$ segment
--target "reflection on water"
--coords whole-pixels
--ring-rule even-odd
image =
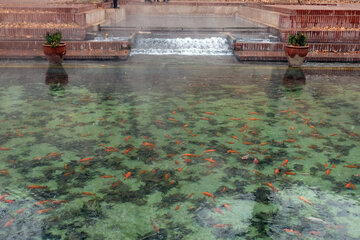
[[[0,194],[1,219],[0,224],[0,239],[335,239],[359,239],[358,223],[360,216],[358,158],[359,154],[360,98],[359,69],[312,67],[293,69],[278,65],[239,64],[231,57],[200,58],[196,57],[164,57],[134,56],[126,62],[75,62],[62,68],[54,68],[33,63],[1,65],[0,81],[0,183],[2,187]],[[53,92],[62,94],[48,94],[51,85],[67,89]]]
[[[64,87],[68,84],[69,80],[68,79],[68,75],[62,65],[49,65],[49,66],[46,73],[45,80],[46,85],[49,85],[49,90],[52,91],[60,91],[65,89]]]

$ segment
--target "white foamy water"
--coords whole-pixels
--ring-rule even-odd
[[[134,42],[132,46],[131,55],[137,55],[141,54],[150,55],[218,55],[233,55],[232,50],[228,42],[225,38],[218,37],[202,38],[193,38],[187,37],[185,38],[174,38],[170,39],[166,38],[137,38]]]

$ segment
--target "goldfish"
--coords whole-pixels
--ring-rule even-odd
[[[141,145],[152,147],[156,145],[155,144],[146,142]]]
[[[229,141],[225,143],[231,144],[234,144],[234,142],[231,142]]]
[[[357,136],[356,135],[355,133],[349,133],[349,135],[353,136]]]
[[[312,149],[316,149],[317,147],[317,145],[310,145],[312,146],[307,146]]]
[[[254,121],[259,120],[261,119],[255,118],[249,118],[248,120]]]
[[[176,144],[180,144],[180,141],[178,140],[177,139]]]
[[[250,154],[244,156],[240,159],[244,160],[248,159],[249,155]]]
[[[241,120],[241,118],[231,118],[230,120],[236,121]]]
[[[171,181],[170,181],[169,185],[171,185],[176,181],[173,180]]]
[[[63,175],[63,176],[67,176],[75,172],[73,171],[69,172],[68,172]]]
[[[239,140],[236,136],[232,136],[232,138],[233,138],[239,141]]]
[[[259,115],[259,113],[255,112],[249,112],[249,114],[255,114]]]
[[[175,160],[175,164],[179,164],[181,163],[177,160]]]
[[[25,208],[21,209],[20,209],[14,212],[17,213],[17,214],[22,212],[27,209]]]
[[[200,119],[205,120],[209,121],[209,119],[208,118],[204,118],[204,117]]]
[[[213,149],[208,149],[210,150],[205,150],[204,153],[215,152],[217,150]]]
[[[108,175],[104,175],[100,177],[105,178],[112,178],[116,176]]]
[[[171,121],[178,121],[173,118],[167,118]]]
[[[279,169],[275,169],[275,174],[276,176],[279,172]]]
[[[217,162],[216,161],[209,158],[205,158],[205,160],[210,162],[213,163],[217,164]]]
[[[164,134],[164,137],[171,138],[170,136],[166,134],[165,136]]]
[[[314,204],[309,201],[308,199],[304,198],[305,197],[298,196],[299,199],[313,206]]]
[[[285,159],[284,163],[280,165],[283,167],[288,163],[288,159]]]
[[[122,175],[126,176],[125,177],[125,179],[127,179],[131,177],[131,172],[130,171],[127,173]]]
[[[295,175],[295,173],[291,172],[284,172],[284,174],[289,175]]]
[[[206,192],[202,192],[203,195],[210,197],[215,201],[215,198],[213,194]]]
[[[274,187],[271,183],[267,182],[266,183],[274,192],[278,192],[279,190]]]
[[[142,170],[141,172],[140,170],[140,174],[144,174],[148,171],[146,170]]]
[[[11,225],[14,220],[14,218],[11,219],[7,222],[5,223],[4,227],[7,227]]]
[[[53,204],[68,203],[70,201],[64,200],[55,200],[57,201],[52,201]]]
[[[192,197],[193,193],[192,193],[186,198],[189,199]]]
[[[34,185],[30,185],[26,187],[31,188],[37,188],[40,189],[38,188],[43,189],[47,188],[47,186]]]
[[[152,171],[152,173],[153,175],[156,171],[154,168]]]
[[[294,142],[298,140],[295,139],[286,139],[288,140],[284,140],[284,142]]]
[[[356,165],[347,165],[343,167],[352,168],[358,168],[358,166]]]
[[[330,171],[330,169],[327,169],[326,174],[327,175],[329,175]]]
[[[248,145],[254,145],[254,143],[250,142],[243,142],[243,144]]]
[[[53,201],[51,200],[42,200],[44,201],[40,201],[33,204],[36,205],[40,205],[45,203],[48,202]]]
[[[230,227],[233,225],[229,224],[216,224],[214,225],[213,226],[213,227],[218,228]]]
[[[287,113],[289,111],[284,110],[282,111],[279,112],[281,113]]]
[[[241,152],[233,150],[228,150],[227,153],[241,153]]]
[[[301,236],[303,235],[299,232],[295,230],[289,229],[284,229],[285,232],[288,232],[298,234],[300,236]]]
[[[204,114],[215,115],[215,113],[211,112],[204,112],[206,113]]]
[[[335,164],[332,164],[332,168],[335,168]]]
[[[124,153],[124,154],[128,154],[132,149],[133,148],[128,148]]]
[[[132,137],[130,136],[128,136],[123,140],[127,141]]]
[[[226,207],[231,213],[232,211],[229,205],[225,203],[223,204],[225,208]]]
[[[52,208],[44,209],[37,211],[36,213],[40,214],[45,213],[49,211],[54,209],[53,206]]]
[[[85,192],[81,192],[85,195],[87,195],[92,196],[90,195],[96,196],[96,193]]]
[[[168,154],[167,157],[171,157],[176,156],[176,154]]]
[[[294,126],[289,127],[292,129],[290,130],[294,130],[295,129]]]
[[[255,170],[252,171],[255,173],[261,175],[261,173],[259,171]]]
[[[178,204],[175,208],[174,210],[176,211],[180,208],[181,204]]]
[[[166,181],[167,181],[169,177],[169,174],[165,174],[165,178],[164,176],[165,180]]]
[[[52,152],[47,155],[49,157],[54,157],[59,156],[64,154],[65,153],[60,153]]]
[[[10,173],[5,169],[0,169],[0,173],[2,174],[9,175]]]
[[[338,134],[336,134],[330,134],[330,136],[334,136]]]
[[[344,187],[349,188],[355,189],[355,186],[350,182]]]
[[[254,164],[258,164],[258,160],[255,156],[254,160]]]
[[[89,161],[95,158],[87,157],[89,158],[84,158],[78,161],[81,162]]]
[[[176,171],[180,172],[184,169],[182,168],[178,168],[178,170]]]
[[[262,146],[269,144],[268,142],[264,142],[257,145]]]
[[[122,182],[120,180],[115,182],[109,187],[111,188],[113,188]]]
[[[182,157],[186,157],[184,156],[191,157],[203,157],[201,155],[191,154],[182,154]]]
[[[220,209],[216,208],[214,208],[214,210],[222,215],[225,215],[223,213]]]
[[[154,229],[158,232],[160,232],[159,228],[157,226],[152,223],[151,223]]]
[[[223,187],[222,192],[225,192],[226,191],[226,187]]]
[[[8,151],[13,150],[13,148],[0,148],[0,151]]]

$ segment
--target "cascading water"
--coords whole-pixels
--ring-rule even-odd
[[[150,55],[216,55],[233,55],[232,50],[226,38],[219,37],[199,38],[193,38],[187,37],[185,38],[136,38],[132,44],[132,48],[131,55],[137,55],[141,54]]]

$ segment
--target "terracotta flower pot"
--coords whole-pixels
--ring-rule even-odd
[[[60,43],[58,46],[54,47],[50,46],[52,45],[43,44],[43,49],[44,53],[50,64],[58,64],[56,65],[62,64],[63,59],[66,53],[66,44],[64,43]]]
[[[285,53],[288,60],[290,66],[292,66],[296,67],[301,66],[306,57],[308,53],[309,46],[298,46],[289,45],[285,46]]]

